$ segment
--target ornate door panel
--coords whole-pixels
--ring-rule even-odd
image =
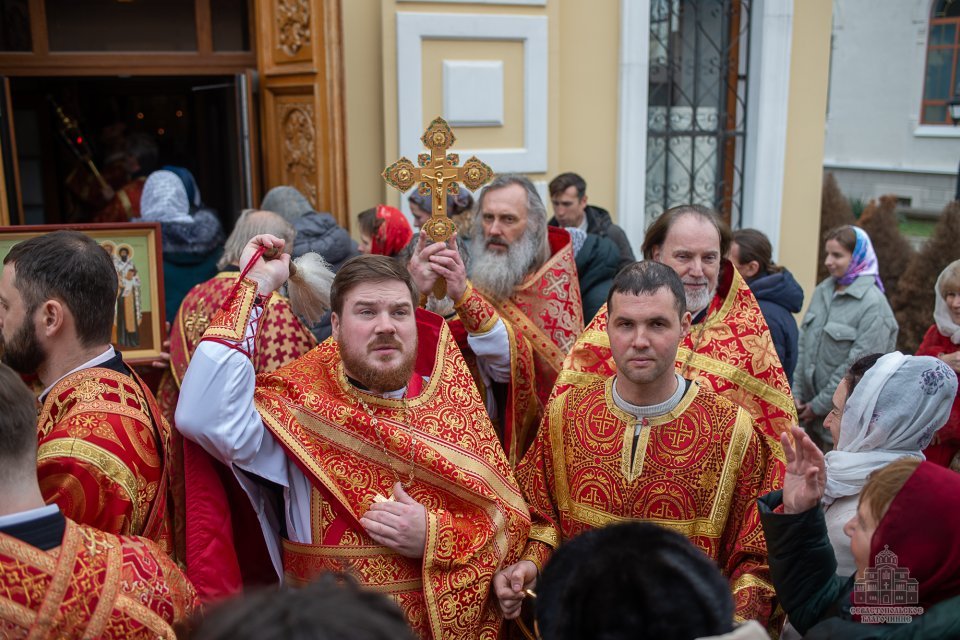
[[[345,156],[340,0],[258,0],[256,4],[257,18],[257,42],[263,141],[263,169],[267,189],[283,184],[293,186],[302,192],[318,211],[329,211],[344,226],[348,226],[348,212]]]

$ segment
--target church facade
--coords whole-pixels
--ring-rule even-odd
[[[830,0],[400,0],[192,0],[89,3],[60,0],[10,0],[3,3],[0,30],[0,73],[4,77],[1,217],[6,223],[67,222],[70,216],[59,192],[79,162],[75,150],[62,142],[46,96],[50,95],[81,126],[98,162],[104,162],[104,132],[117,123],[158,136],[162,155],[195,171],[204,194],[229,225],[242,208],[256,205],[268,187],[290,183],[348,227],[355,213],[382,202],[406,207],[405,199],[382,183],[380,171],[401,156],[416,157],[423,127],[440,114],[455,130],[460,157],[476,154],[496,171],[526,173],[546,197],[546,183],[559,172],[575,171],[587,179],[589,201],[609,210],[637,250],[647,223],[663,209],[687,201],[717,207],[735,227],[758,227],[770,236],[779,262],[787,265],[804,286],[813,286],[817,237],[831,21]],[[95,117],[109,111],[113,120]]]

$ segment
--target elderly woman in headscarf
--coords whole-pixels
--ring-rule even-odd
[[[927,356],[909,356],[894,352],[882,356],[875,354],[861,358],[851,367],[833,394],[831,410],[823,424],[833,433],[834,449],[826,454],[826,485],[823,498],[828,534],[836,555],[839,575],[849,575],[856,568],[844,526],[856,513],[860,493],[870,473],[901,457],[907,456],[923,460],[923,451],[947,421],[957,392],[957,375],[940,360]]]
[[[929,328],[915,354],[938,357],[956,372],[960,372],[960,259],[948,265],[940,274],[935,286],[934,324]],[[946,424],[935,436],[931,445],[924,450],[927,460],[960,472],[960,398],[954,401],[950,416]]]
[[[361,240],[359,247],[360,252],[391,257],[396,257],[408,244],[413,236],[412,228],[403,213],[396,208],[385,205],[378,205],[359,214],[358,219],[360,228]]]
[[[145,183],[141,203],[141,217],[143,222],[159,222],[161,226],[164,281],[165,313],[167,321],[171,321],[184,297],[192,287],[215,276],[218,272],[216,264],[223,248],[224,234],[220,221],[209,209],[200,208],[191,215],[191,205],[183,180],[176,173],[166,170],[160,170],[150,174]]]
[[[884,292],[875,253],[867,233],[855,226],[842,226],[827,233],[826,240],[826,264],[830,275],[816,287],[801,325],[798,349],[798,359],[793,378],[793,391],[799,418],[813,439],[826,448],[830,444],[829,435],[821,428],[823,419],[831,409],[831,397],[846,372],[859,357],[872,353],[887,353],[895,348],[898,326]]]

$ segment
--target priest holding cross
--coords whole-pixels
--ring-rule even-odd
[[[426,223],[408,267],[421,291],[433,291],[436,299],[447,295],[455,305],[456,317],[448,321],[467,360],[512,466],[517,464],[534,437],[545,402],[565,356],[583,328],[582,308],[571,237],[566,230],[547,226],[546,208],[532,183],[524,176],[507,174],[496,178],[480,193],[470,249],[470,265],[462,263],[452,222],[445,216],[446,194],[458,192],[458,179],[474,190],[493,177],[489,167],[473,156],[461,167],[456,167],[457,155],[445,153],[454,140],[447,123],[438,117],[420,138],[432,153],[419,155],[419,169],[404,157],[383,172],[386,182],[404,191],[419,182],[421,195],[433,195],[433,217]]]
[[[530,515],[470,373],[444,319],[418,307],[419,290],[409,272],[390,257],[359,255],[341,266],[329,291],[333,337],[275,372],[256,375],[252,365],[265,304],[291,274],[283,240],[263,234],[252,239],[241,255],[239,283],[207,328],[184,377],[176,418],[177,430],[231,468],[255,508],[277,577],[290,584],[303,584],[324,571],[349,571],[365,586],[391,596],[421,639],[497,638],[502,619],[488,593],[495,570],[518,559],[530,527]],[[438,191],[452,188],[455,169],[441,166],[449,158],[440,156],[432,178]],[[396,171],[397,179],[410,180],[418,170],[405,166]],[[450,130],[441,126],[437,142]]]

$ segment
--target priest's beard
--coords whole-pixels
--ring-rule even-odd
[[[516,286],[521,283],[534,264],[538,253],[538,249],[535,237],[528,229],[516,243],[510,245],[500,238],[485,239],[480,233],[471,240],[470,253],[471,258],[470,277],[472,283],[498,300],[506,300],[511,296]],[[506,252],[500,253],[492,251],[488,247],[495,244],[506,248]]]
[[[364,347],[356,348],[340,343],[340,354],[347,374],[372,391],[383,393],[400,389],[408,383],[413,373],[417,350],[416,341],[406,347],[394,336],[380,336]],[[388,367],[377,360],[372,350],[383,346],[390,346],[401,349],[402,360],[392,367]]]
[[[690,282],[684,282],[685,286],[686,284],[705,285],[692,292],[685,287],[685,293],[687,309],[694,316],[708,307],[713,298],[716,293],[716,287],[709,288],[709,281],[705,278],[691,280]]]
[[[35,374],[46,359],[47,355],[43,347],[38,340],[35,328],[31,319],[33,315],[29,313],[8,343],[0,336],[0,351],[2,351],[2,362],[21,374]]]

